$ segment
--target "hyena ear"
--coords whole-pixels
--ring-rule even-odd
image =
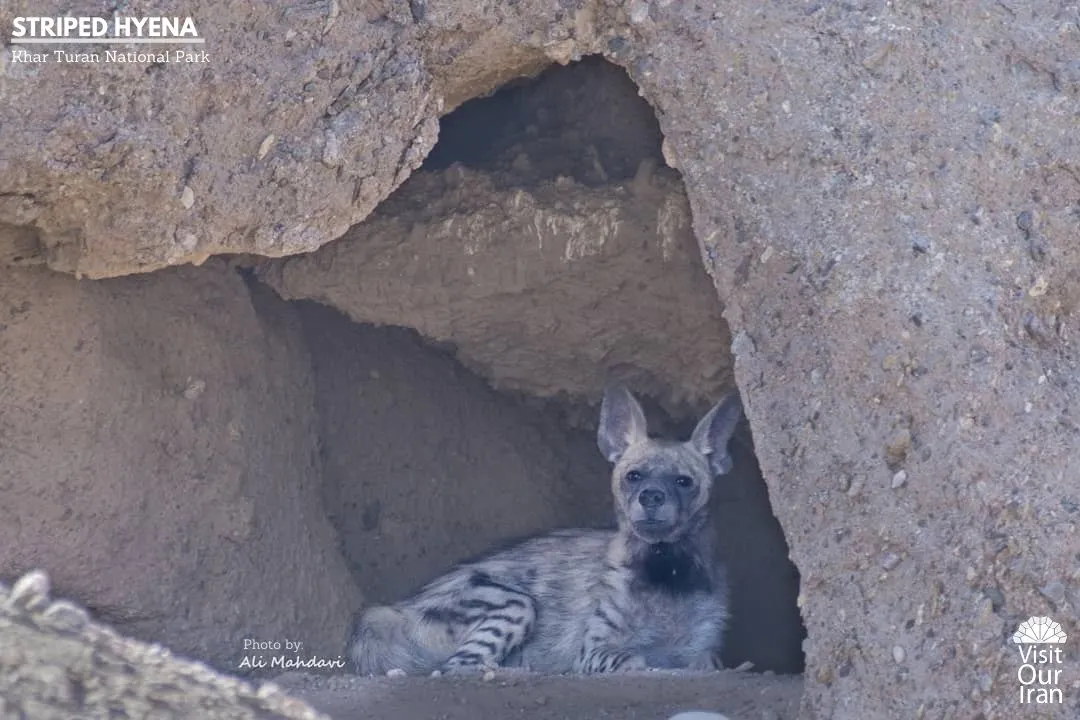
[[[620,384],[611,383],[606,387],[600,413],[598,436],[598,444],[601,452],[609,462],[616,463],[629,446],[648,438],[645,417],[640,405],[626,387]]]
[[[708,458],[711,470],[717,475],[723,475],[731,471],[733,464],[727,449],[728,443],[742,415],[742,407],[740,398],[737,392],[733,392],[728,395],[701,419],[695,429],[690,441],[695,448]]]

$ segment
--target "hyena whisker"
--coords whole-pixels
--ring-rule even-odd
[[[600,415],[598,447],[612,465],[611,486],[617,526],[616,530],[558,530],[460,565],[394,606],[370,608],[358,618],[348,644],[348,655],[362,674],[383,674],[391,671],[421,674],[476,671],[510,662],[538,671],[600,673],[649,668],[716,668],[729,615],[726,569],[713,558],[707,501],[715,478],[732,470],[727,445],[743,412],[737,394],[732,393],[701,418],[688,442],[649,439],[641,406],[625,387],[614,385],[606,389]]]

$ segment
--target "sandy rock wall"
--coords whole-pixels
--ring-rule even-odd
[[[355,12],[342,12],[336,1],[284,5],[224,4],[208,0],[184,5],[182,14],[196,19],[211,59],[202,63],[20,63],[9,46],[0,51],[0,98],[12,112],[4,118],[0,158],[0,223],[32,228],[36,242],[26,259],[87,277],[106,277],[202,260],[214,253],[241,249],[270,256],[310,250],[338,236],[364,216],[418,165],[436,140],[438,104],[405,5],[386,15],[394,3],[366,3]],[[6,3],[0,11],[0,27],[10,28],[16,16],[63,15],[64,4],[26,1]],[[111,16],[114,6],[103,2],[80,3],[81,15]]]
[[[677,409],[712,402],[731,386],[730,338],[707,274],[702,270],[683,188],[668,174],[650,174],[647,163],[636,182],[594,189],[568,179],[527,189],[504,186],[499,177],[458,167],[443,172],[417,174],[369,220],[353,228],[344,238],[308,255],[264,263],[257,274],[287,299],[313,299],[341,309],[358,322],[387,323],[415,328],[432,340],[453,343],[457,357],[501,388],[547,398],[561,394],[597,402],[609,369],[618,368],[626,381]]]
[[[311,369],[297,317],[268,290],[252,296],[236,273],[215,260],[212,265],[94,283],[40,269],[0,271],[0,574],[7,579],[39,566],[48,570],[58,591],[83,603],[127,634],[167,644],[174,652],[205,659],[226,670],[237,671],[245,639],[303,642],[310,653],[336,659],[360,596],[336,547],[336,538],[322,508]]]
[[[651,72],[674,83],[656,94],[665,131],[686,179],[708,265],[716,275],[733,333],[737,377],[747,399],[760,460],[802,576],[803,612],[809,629],[806,717],[1006,717],[1016,713],[1019,655],[1010,634],[1031,615],[1055,616],[1075,636],[1080,585],[1075,495],[1080,439],[1071,408],[1077,407],[1076,296],[1078,271],[1075,159],[1077,95],[1075,18],[1039,2],[1021,9],[970,3],[946,11],[924,6],[824,6],[799,18],[728,8],[695,15],[684,8],[658,13],[655,31],[694,25],[705,48],[658,57]],[[1062,682],[1068,703],[1048,709],[1049,716],[1068,717],[1076,703],[1075,678]],[[714,54],[724,72],[706,72],[697,58]],[[683,102],[710,110],[672,117]]]
[[[397,602],[461,561],[481,554],[515,539],[559,527],[608,526],[612,520],[608,466],[590,433],[568,433],[555,408],[539,413],[519,400],[494,392],[483,379],[465,370],[452,356],[426,345],[414,330],[356,325],[340,312],[311,303],[298,304],[313,362],[324,473],[323,495],[326,512],[340,534],[341,548],[369,603]]]

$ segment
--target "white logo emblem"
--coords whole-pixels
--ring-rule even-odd
[[[1020,703],[1038,705],[1063,703],[1063,691],[1061,685],[1061,677],[1064,654],[1061,646],[1067,641],[1067,636],[1059,623],[1048,617],[1034,616],[1021,624],[1012,638],[1019,650],[1022,663],[1016,674],[1021,685]]]
[[[1017,644],[1030,643],[1042,644],[1047,643],[1065,643],[1067,638],[1060,624],[1047,617],[1032,617],[1020,625],[1017,631],[1013,636],[1013,642]]]

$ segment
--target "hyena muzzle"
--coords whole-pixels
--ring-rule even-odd
[[[650,668],[716,668],[728,615],[727,584],[724,567],[712,557],[713,537],[709,526],[708,501],[714,477],[732,470],[727,444],[743,412],[737,393],[730,394],[703,417],[686,443],[649,438],[644,413],[630,392],[618,384],[606,389],[599,418],[598,445],[613,467],[611,482],[618,528],[614,530],[559,530],[461,565],[396,605],[370,608],[357,618],[346,652],[363,675],[399,671],[412,674],[467,672],[500,666],[515,666],[543,672],[605,672]]]

